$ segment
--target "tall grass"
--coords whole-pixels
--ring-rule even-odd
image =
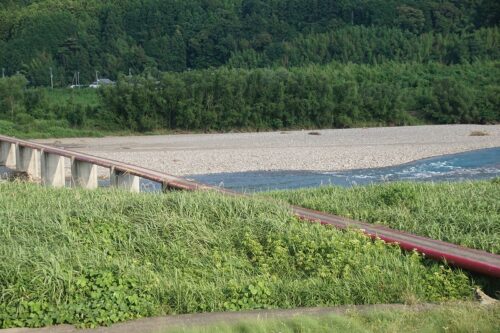
[[[398,247],[371,240],[358,232],[342,232],[334,229],[297,221],[286,206],[273,203],[266,199],[232,198],[215,193],[132,194],[105,190],[89,191],[48,189],[25,183],[1,183],[0,188],[0,327],[35,326],[63,323],[91,326],[151,315],[229,310],[351,304],[394,303],[410,301],[435,301],[470,298],[472,288],[467,276],[459,270],[426,261],[416,253],[405,254]]]
[[[37,119],[32,121],[29,125],[14,122],[7,120],[0,120],[0,134],[25,139],[57,138],[70,137],[102,137],[108,134],[116,133],[99,130],[73,128],[69,127],[67,122],[64,120],[55,120]]]
[[[289,203],[364,221],[388,226],[395,229],[408,231],[417,234],[499,254],[500,250],[500,180],[496,179],[491,181],[448,183],[395,183],[367,186],[357,186],[350,188],[343,188],[334,186],[288,191],[279,191],[266,194]]]

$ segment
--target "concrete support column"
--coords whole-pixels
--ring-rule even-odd
[[[15,169],[16,167],[16,152],[17,148],[16,144],[7,142],[0,142],[0,165],[4,166],[11,169]]]
[[[87,189],[96,189],[98,186],[97,170],[97,166],[91,163],[76,160],[72,160],[71,167],[71,187],[81,187]]]
[[[38,150],[27,147],[19,146],[17,154],[17,171],[24,172],[27,174],[30,180],[37,181],[41,180],[41,170],[40,151]]]
[[[111,186],[122,189],[132,192],[140,192],[140,188],[139,177],[125,172],[112,169],[110,179]]]
[[[55,154],[43,152],[41,160],[41,168],[42,182],[45,186],[58,187],[65,187],[65,176],[64,161],[64,157]]]

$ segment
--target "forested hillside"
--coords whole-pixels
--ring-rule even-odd
[[[82,129],[143,131],[161,129],[211,130],[311,127],[337,127],[425,123],[500,122],[500,102],[498,97],[500,69],[500,2],[496,0],[275,0],[268,1],[252,0],[0,0],[0,65],[7,77],[0,82],[0,129],[5,132],[30,131],[51,120],[53,126]],[[116,88],[102,89],[98,101],[95,92],[67,92],[67,99],[41,88],[50,86],[50,68],[55,87],[65,88],[72,83],[75,73],[80,72],[80,83],[90,84],[97,75],[120,81]]]
[[[121,72],[138,74],[144,71],[179,71],[221,66],[227,63],[246,66],[279,64],[295,66],[313,62],[324,63],[334,59],[347,62],[370,63],[388,59],[425,61],[432,60],[454,63],[471,60],[498,57],[498,30],[488,28],[496,25],[500,17],[500,6],[497,0],[310,0],[274,0],[270,1],[250,0],[85,0],[0,0],[0,64],[8,75],[18,72],[24,73],[32,85],[48,85],[48,68],[52,66],[58,85],[67,86],[75,71],[80,71],[83,81],[91,81],[97,70],[101,75],[116,78]]]

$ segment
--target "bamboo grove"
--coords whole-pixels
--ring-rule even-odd
[[[212,69],[179,73],[164,73],[160,79],[136,78],[120,80],[115,88],[101,90],[104,107],[120,126],[138,131],[147,131],[160,128],[211,131],[223,131],[238,129],[322,128],[388,125],[407,125],[423,123],[490,123],[500,121],[500,90],[499,86],[500,68],[497,62],[483,62],[474,64],[447,66],[439,64],[403,64],[391,62],[379,65],[333,64],[322,66],[315,65],[288,69]]]

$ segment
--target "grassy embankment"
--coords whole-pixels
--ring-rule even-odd
[[[423,311],[404,310],[381,310],[367,313],[351,312],[344,315],[333,315],[316,317],[310,316],[301,316],[291,319],[280,320],[276,319],[258,319],[231,324],[223,324],[167,329],[161,332],[168,333],[245,333],[249,332],[260,333],[276,332],[285,333],[332,333],[336,332],[369,333],[390,333],[411,332],[428,333],[447,332],[498,332],[500,328],[500,306],[483,306],[468,304],[458,304],[456,305],[446,305]]]
[[[383,185],[365,186],[346,188],[328,186],[318,188],[287,191],[279,191],[263,194],[297,205],[342,216],[377,224],[381,224],[396,229],[408,231],[417,234],[491,252],[496,254],[500,254],[500,178],[490,181],[450,183],[392,183]]]
[[[371,240],[359,232],[343,231],[298,221],[285,206],[257,198],[231,198],[215,193],[201,193],[133,194],[108,190],[86,191],[65,189],[57,190],[21,183],[1,183],[0,191],[0,327],[33,326],[66,323],[88,326],[106,324],[143,316],[211,311],[351,304],[390,303],[471,299],[473,282],[462,272],[424,259],[416,253],[403,253],[398,247]]]

